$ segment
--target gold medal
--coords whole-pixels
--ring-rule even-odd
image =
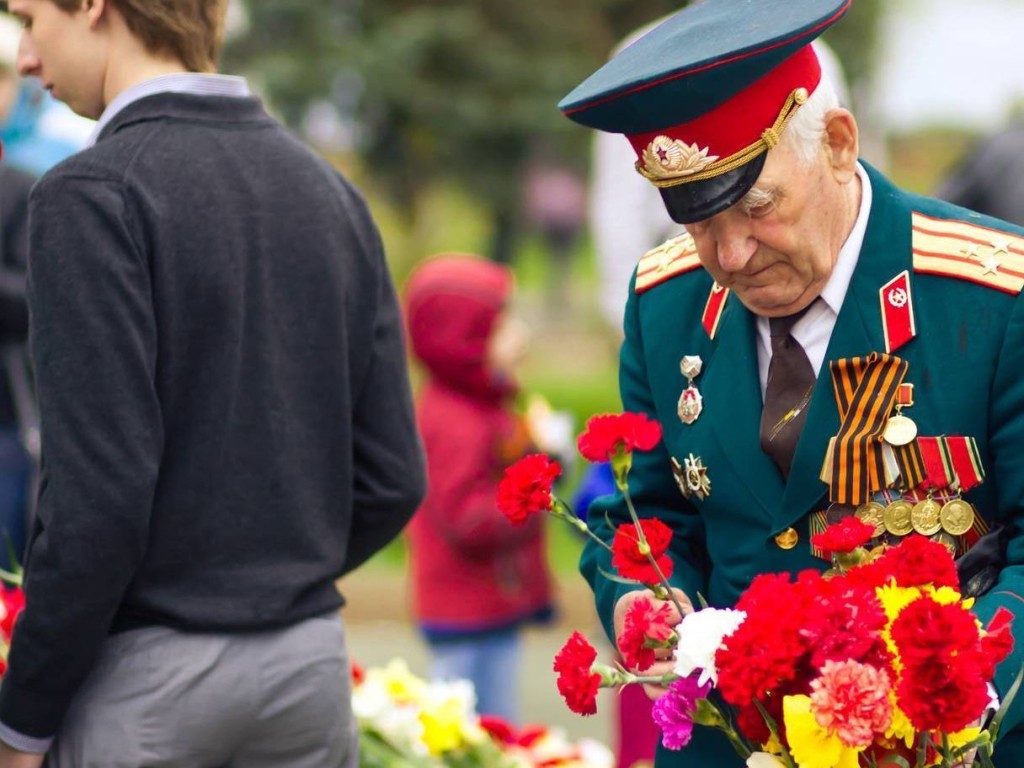
[[[942,528],[940,517],[941,505],[930,497],[919,502],[913,506],[911,514],[911,521],[914,530],[922,535],[931,536],[939,532]]]
[[[888,533],[898,536],[903,536],[909,533],[913,530],[913,525],[911,519],[911,514],[914,506],[908,501],[900,499],[892,502],[885,508],[883,517],[885,529]]]
[[[885,507],[879,503],[871,501],[861,505],[856,510],[855,514],[857,518],[875,527],[874,536],[877,537],[881,535],[885,532]]]
[[[710,480],[707,476],[707,468],[704,466],[700,457],[695,457],[691,452],[688,457],[684,460],[683,471],[683,476],[687,487],[692,494],[699,500],[703,500],[711,493],[711,485]]]
[[[890,417],[886,423],[882,436],[884,441],[891,445],[898,446],[906,445],[913,441],[917,434],[917,425],[913,420],[899,412]]]
[[[959,536],[968,532],[973,526],[975,518],[975,512],[972,505],[960,498],[955,498],[945,502],[940,511],[941,526],[944,531],[953,536]]]

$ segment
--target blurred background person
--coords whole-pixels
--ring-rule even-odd
[[[36,78],[22,78],[17,73],[15,65],[21,28],[19,23],[7,13],[0,13],[0,110],[0,141],[3,147],[3,162],[38,177],[54,165],[84,147],[95,125],[94,121],[78,116],[64,104],[52,98]]]
[[[27,206],[29,192],[36,178],[53,165],[81,148],[93,122],[76,117],[67,107],[53,100],[34,78],[21,78],[15,70],[21,25],[6,13],[0,13],[0,142],[3,146],[0,161],[0,567],[9,570],[23,558],[39,444],[38,423],[26,347],[28,315],[25,297],[25,274],[27,254]]]
[[[1024,226],[1024,104],[1021,104],[1009,125],[979,141],[955,170],[945,179],[936,192],[937,197],[973,210]]]
[[[525,421],[513,407],[518,388],[516,373],[526,354],[527,331],[523,322],[510,311],[514,277],[508,267],[466,255],[443,255],[424,262],[410,276],[405,292],[406,315],[412,352],[425,369],[426,379],[417,400],[417,418],[428,462],[428,492],[409,528],[412,612],[432,654],[432,676],[437,679],[468,679],[474,684],[479,712],[520,724],[521,630],[529,623],[549,621],[553,613],[551,581],[546,557],[543,516],[533,516],[521,525],[512,525],[496,508],[497,487],[505,467],[535,449]]]

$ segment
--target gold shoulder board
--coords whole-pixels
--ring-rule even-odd
[[[914,272],[946,276],[973,282],[1013,294],[1019,294],[1024,286],[1024,238],[991,228],[963,221],[940,219],[914,212],[912,216],[913,235],[912,239]]]
[[[638,263],[635,285],[635,292],[639,294],[670,278],[693,270],[701,266],[692,237],[687,233],[669,240],[646,253]]]

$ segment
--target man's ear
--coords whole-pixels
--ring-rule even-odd
[[[856,165],[859,153],[859,133],[856,121],[852,114],[844,108],[837,108],[828,112],[825,117],[825,130],[824,141],[833,173],[839,183],[848,183],[856,173]]]
[[[83,8],[85,12],[90,28],[95,28],[105,14],[106,6],[106,0],[85,0]]]

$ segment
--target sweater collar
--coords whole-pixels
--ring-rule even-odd
[[[99,119],[86,145],[91,146],[99,140],[108,125],[127,107],[144,98],[158,94],[171,93],[240,98],[249,97],[251,93],[245,79],[241,77],[206,73],[176,73],[152,78],[125,89],[110,102]]]

